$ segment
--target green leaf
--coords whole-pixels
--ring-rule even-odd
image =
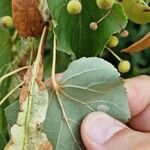
[[[11,15],[11,0],[0,0],[0,17],[6,16],[7,15]]]
[[[149,4],[150,0],[145,0],[146,3]]]
[[[111,64],[107,62],[102,59],[96,58],[83,58],[73,62],[65,73],[60,83],[61,87],[57,96],[55,94],[52,90],[50,93],[50,103],[46,119],[44,124],[43,129],[52,142],[55,149],[59,150],[62,149],[68,150],[73,149],[82,149],[79,141],[81,141],[80,136],[80,124],[82,120],[88,113],[99,110],[104,111],[104,108],[107,113],[116,118],[124,122],[126,122],[130,116],[129,110],[127,102],[127,96],[123,81],[120,77],[120,75],[117,71]],[[66,141],[70,141],[67,143],[66,145]]]
[[[0,110],[0,134],[3,129],[2,125],[3,123],[3,111],[1,107]]]
[[[114,67],[109,63],[102,59],[94,57],[96,58],[83,58],[73,62],[69,67],[65,73],[60,83],[61,87],[57,96],[53,90],[50,91],[50,98],[49,107],[47,112],[47,116],[43,126],[43,132],[45,132],[49,139],[52,143],[54,149],[58,150],[63,149],[67,150],[74,149],[84,149],[84,145],[83,147],[80,136],[80,124],[83,118],[89,113],[95,111],[104,111],[116,118],[124,122],[125,122],[130,118],[130,114],[127,101],[127,96],[123,81],[120,77],[120,75]],[[16,115],[17,105],[13,104],[6,109],[6,115],[8,122],[12,124],[16,119]]]
[[[124,0],[122,1],[121,2],[121,3],[123,6],[126,14],[130,20],[137,24],[145,24],[150,23],[150,8],[148,4],[143,1],[145,0]]]
[[[117,3],[113,5],[112,12],[99,24],[99,28],[95,31],[92,31],[89,26],[91,22],[93,22],[97,21],[105,15],[109,11],[106,11],[99,9],[97,5],[95,0],[90,0],[82,1],[83,8],[81,14],[74,16],[70,15],[67,11],[67,4],[69,0],[63,0],[59,1],[55,0],[48,0],[49,7],[53,18],[57,23],[58,24],[55,31],[58,41],[58,50],[60,50],[68,54],[74,55],[74,54],[79,58],[83,56],[94,56],[98,53],[101,53],[108,41],[111,35],[113,34],[121,31],[121,27],[123,28],[125,27],[127,23],[127,19],[124,13],[123,9],[121,5]]]
[[[11,59],[11,54],[9,41],[10,39],[10,35],[8,30],[4,29],[3,30],[0,26],[0,69],[5,65],[9,63],[10,63]]]
[[[15,102],[11,104],[7,107],[5,109],[5,114],[7,121],[10,127],[11,126],[12,126],[16,123],[19,110],[19,101],[15,101]]]
[[[0,150],[3,150],[5,146],[7,143],[7,142],[4,135],[2,134],[0,134]]]
[[[0,106],[0,133],[5,129],[6,129],[7,124],[6,121],[5,115],[4,112],[4,108],[8,106],[10,104],[7,102],[2,106]],[[4,83],[0,85],[0,102],[5,95],[6,95],[9,90],[9,87],[11,83],[11,78],[9,78],[3,82]],[[8,69],[7,66],[6,68],[4,64],[2,68],[0,68],[0,77],[7,73]]]

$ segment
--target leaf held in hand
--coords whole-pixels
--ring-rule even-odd
[[[21,37],[35,37],[40,36],[43,30],[44,22],[44,20],[38,8],[39,2],[38,0],[12,0],[13,19],[13,21],[18,32]]]
[[[46,120],[45,120],[42,128],[44,132],[52,143],[54,149],[59,150],[66,149],[64,150],[77,149],[85,149],[81,140],[80,135],[80,125],[83,118],[90,112],[102,110],[106,111],[107,108],[107,113],[116,118],[124,122],[125,122],[130,118],[130,114],[127,101],[127,96],[123,81],[120,77],[120,75],[116,69],[109,63],[99,58],[83,58],[78,60],[71,63],[71,64],[64,74],[63,78],[59,82],[60,88],[57,94],[51,89],[50,93],[49,106],[47,113]],[[17,103],[14,103],[6,109],[6,114],[8,122],[11,124],[15,121],[16,117],[16,113]]]
[[[139,51],[145,50],[145,49],[150,47],[150,32],[147,34],[141,39],[129,47],[125,49],[121,50],[124,52],[132,53],[137,52],[141,52]]]
[[[80,125],[82,120],[88,113],[99,110],[100,106],[104,105],[107,109],[107,113],[120,120],[126,122],[130,116],[127,101],[127,96],[123,81],[120,77],[120,75],[117,71],[111,64],[107,62],[102,59],[96,58],[83,58],[73,62],[65,73],[61,81],[59,82],[60,88],[59,90],[54,92],[52,89],[50,92],[50,103],[46,119],[44,123],[43,129],[53,144],[54,149],[60,150],[65,149],[65,150],[76,149],[84,149],[80,137]],[[66,140],[68,142],[66,145]]]

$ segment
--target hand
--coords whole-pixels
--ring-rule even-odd
[[[81,127],[81,134],[83,141],[85,145],[88,150],[150,150],[150,77],[146,76],[142,76],[126,80],[125,84],[127,89],[128,95],[128,100],[132,118],[129,122],[127,126],[117,120],[102,112],[95,112],[88,115],[83,121]]]

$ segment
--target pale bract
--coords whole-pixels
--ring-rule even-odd
[[[45,134],[41,132],[41,127],[46,117],[46,114],[48,106],[48,93],[46,90],[42,91],[39,88],[38,84],[36,82],[34,88],[32,95],[33,97],[32,105],[32,109],[30,119],[29,125],[28,129],[25,125],[25,121],[28,109],[29,109],[28,104],[29,106],[28,100],[28,96],[26,99],[22,104],[21,106],[21,110],[18,115],[17,123],[11,128],[11,139],[10,141],[5,148],[5,150],[20,150],[24,148],[25,146],[28,150],[32,150],[39,149],[40,145],[42,144],[46,145],[50,147],[51,146]],[[25,145],[24,139],[26,134],[26,130],[28,130],[28,135],[27,140]],[[50,148],[48,149],[50,150]]]

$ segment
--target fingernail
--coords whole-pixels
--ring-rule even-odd
[[[85,132],[87,137],[88,138],[94,142],[102,144],[106,143],[113,135],[122,130],[125,128],[126,128],[126,126],[120,122],[112,118],[108,115],[106,113],[100,112],[95,112],[90,114],[85,118],[84,123]]]

